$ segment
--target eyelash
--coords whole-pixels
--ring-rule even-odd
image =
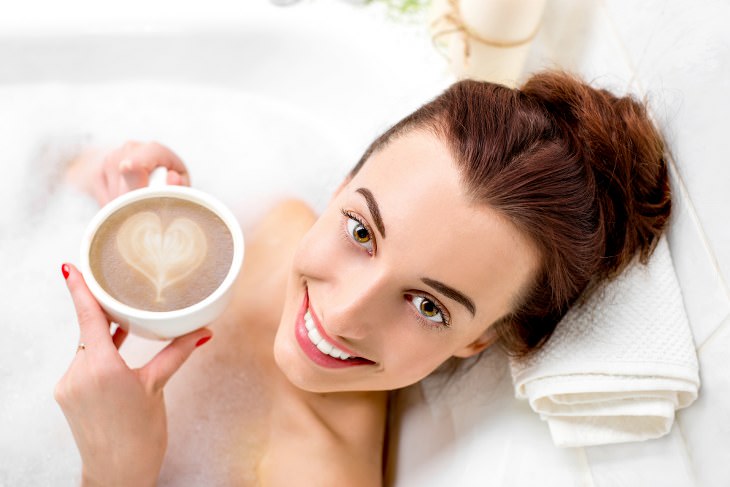
[[[343,229],[343,235],[347,241],[361,249],[365,247],[353,240],[353,236],[349,234],[347,227],[347,220],[351,219],[357,222],[366,229],[370,237],[370,242],[372,242],[372,250],[365,249],[370,256],[374,255],[377,249],[377,245],[375,239],[374,234],[371,228],[362,217],[349,210],[341,209],[342,214],[345,218]]]
[[[408,301],[412,303],[417,320],[421,326],[429,330],[441,330],[450,328],[451,324],[451,319],[449,314],[445,307],[437,300],[430,295],[420,292],[415,292],[411,295],[409,295]],[[443,322],[439,323],[428,319],[422,315],[412,302],[412,297],[420,297],[431,302],[443,318]]]

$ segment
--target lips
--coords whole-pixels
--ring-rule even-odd
[[[371,365],[375,362],[358,356],[350,349],[337,342],[326,334],[315,314],[309,308],[308,294],[305,290],[305,296],[300,311],[297,316],[295,335],[300,347],[308,358],[318,365],[329,368],[340,368],[363,365]]]
[[[329,337],[324,338],[323,333],[315,323],[310,310],[307,310],[304,315],[305,326],[308,332],[307,335],[310,341],[323,353],[338,359],[347,360],[354,355],[348,351],[346,351],[334,344]]]

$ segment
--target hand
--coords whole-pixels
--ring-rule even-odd
[[[137,142],[131,141],[109,152],[103,152],[97,149],[88,149],[72,162],[67,173],[67,179],[70,183],[91,194],[102,206],[118,196],[131,190],[147,186],[151,172],[158,167],[168,168],[167,184],[190,186],[190,177],[185,165],[179,157],[168,148],[156,142]]]
[[[62,269],[76,310],[80,331],[80,341],[85,348],[79,348],[68,369],[56,386],[54,396],[66,416],[82,458],[84,485],[155,485],[161,467],[167,444],[167,431],[163,387],[199,344],[213,335],[209,329],[203,328],[175,339],[141,369],[130,369],[117,351],[127,334],[119,328],[112,337],[109,329],[110,324],[103,311],[90,293],[80,272],[66,263]]]

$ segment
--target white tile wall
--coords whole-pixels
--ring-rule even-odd
[[[730,369],[727,364],[730,353],[730,319],[724,323],[722,327],[706,344],[699,356],[702,387],[698,400],[689,408],[679,412],[678,419],[697,481],[697,485],[709,487],[725,487],[730,485]]]
[[[596,1],[552,0],[547,2],[541,26],[528,58],[526,73],[546,68],[560,68],[579,73],[585,78],[603,87],[621,92],[625,91],[632,81],[634,74],[625,51],[613,32],[613,28],[603,8]]]
[[[687,454],[682,435],[676,425],[669,434],[657,440],[601,446],[586,448],[586,455],[594,479],[595,487],[636,486],[686,487],[695,485],[693,467]]]
[[[668,235],[676,272],[680,283],[685,305],[693,332],[696,345],[701,346],[719,325],[730,313],[730,303],[727,297],[725,281],[717,270],[716,262],[710,250],[698,217],[687,190],[681,179],[677,177],[677,171],[673,169],[671,181],[673,190],[673,213]]]

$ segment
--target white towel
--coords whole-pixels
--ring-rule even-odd
[[[528,400],[530,405],[548,424],[554,443],[561,448],[645,440],[659,437],[670,432],[676,410],[689,406],[697,397],[699,386],[699,373],[696,352],[666,239],[662,237],[646,266],[635,261],[616,278],[599,289],[582,305],[572,308],[559,324],[546,345],[533,356],[524,360],[510,359],[510,365],[516,397]]]

